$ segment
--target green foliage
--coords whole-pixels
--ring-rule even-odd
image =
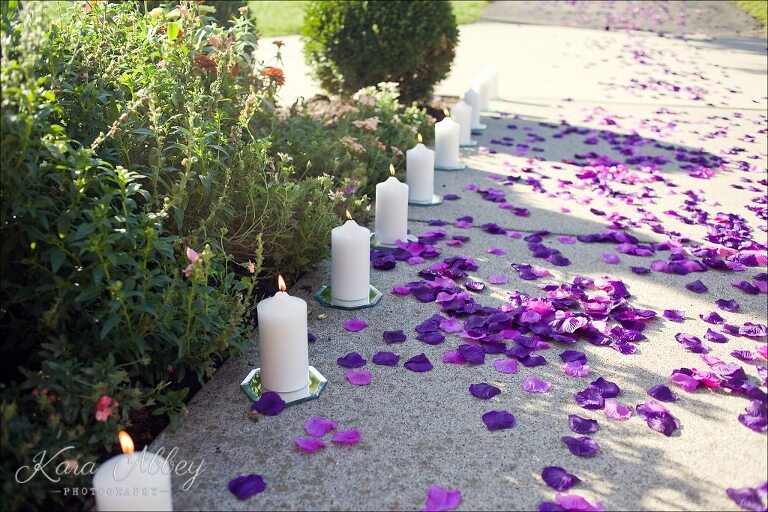
[[[407,102],[427,98],[431,93],[434,85],[448,75],[455,53],[455,47],[458,41],[458,31],[450,3],[443,1],[395,2],[380,0],[362,1],[313,1],[308,4],[302,30],[306,58],[324,88],[333,93],[349,95],[364,87],[384,82],[399,82],[403,101]]]
[[[276,272],[295,277],[326,256],[331,231],[347,208],[361,219],[368,208],[366,193],[385,176],[390,161],[402,167],[404,150],[413,145],[415,132],[429,133],[429,120],[423,111],[398,104],[396,88],[387,85],[362,91],[338,110],[313,115],[308,111],[291,115],[275,106],[275,96],[284,79],[281,70],[252,60],[257,41],[253,24],[241,14],[222,26],[210,17],[210,6],[193,2],[146,9],[138,3],[77,3],[61,11],[59,19],[47,19],[42,2],[29,2],[20,10],[4,2],[2,14],[2,131],[0,163],[0,317],[2,392],[0,404],[4,509],[52,507],[48,500],[64,500],[42,476],[20,487],[13,473],[43,449],[52,454],[67,445],[75,445],[71,458],[81,464],[101,459],[113,448],[118,430],[132,427],[136,417],[165,416],[173,426],[183,413],[190,383],[205,381],[223,359],[242,350],[253,327],[248,322],[256,279],[271,279]],[[88,485],[87,476],[63,481],[61,485]]]
[[[768,27],[768,2],[765,0],[737,0],[736,3],[739,7],[753,17],[761,22],[764,27]]]

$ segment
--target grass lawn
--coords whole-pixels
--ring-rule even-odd
[[[740,8],[761,22],[764,26],[768,26],[768,1],[764,0],[739,0],[735,2]]]
[[[304,8],[307,2],[298,0],[288,1],[254,0],[249,2],[250,9],[256,19],[256,23],[261,35],[267,37],[274,36],[298,34],[302,25]],[[474,22],[481,16],[488,2],[484,0],[459,0],[451,2],[458,24],[465,24]]]

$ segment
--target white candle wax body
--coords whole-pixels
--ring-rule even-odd
[[[441,121],[435,124],[435,165],[443,167],[456,167],[460,165],[459,156],[459,125],[448,116]]]
[[[482,124],[480,118],[481,109],[480,104],[480,97],[478,93],[475,89],[472,88],[467,90],[464,96],[464,101],[471,107],[471,125],[472,129],[482,129]]]
[[[496,67],[490,66],[484,70],[483,74],[486,76],[488,83],[489,98],[492,99],[498,98],[498,71]]]
[[[135,511],[139,510],[172,511],[171,468],[161,456],[148,452],[136,452],[113,457],[100,465],[93,478],[93,485],[96,501],[96,510],[101,511]]]
[[[385,181],[376,185],[375,222],[375,235],[378,242],[389,244],[393,244],[399,240],[405,241],[407,236],[408,197],[409,187],[392,176]]]
[[[459,138],[460,144],[471,144],[471,125],[472,109],[465,101],[461,101],[451,106],[451,117],[455,122],[459,124],[460,130],[460,134]]]
[[[471,84],[472,88],[478,92],[480,101],[480,107],[482,111],[487,111],[489,107],[490,93],[489,81],[487,75],[480,75],[473,80]]]
[[[307,306],[306,302],[285,292],[279,291],[272,297],[262,300],[257,306],[258,325],[260,349],[261,384],[264,389],[277,392],[289,392],[298,390],[308,385],[308,351]]]
[[[368,298],[370,286],[370,232],[367,228],[360,226],[353,220],[349,220],[343,225],[332,229],[331,243],[332,261],[331,280],[332,296],[333,302],[342,301],[353,302]]]
[[[426,202],[431,201],[434,193],[434,175],[435,153],[420,142],[414,147],[410,149],[406,152],[406,170],[409,198],[410,200]]]

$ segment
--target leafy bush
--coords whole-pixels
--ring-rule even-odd
[[[298,168],[306,169],[306,175],[320,175],[343,176],[347,178],[340,188],[339,198],[355,194],[372,195],[375,185],[388,177],[390,163],[401,169],[405,163],[404,152],[417,142],[416,134],[421,133],[427,140],[431,135],[431,120],[424,111],[414,106],[405,107],[398,102],[399,94],[396,83],[381,83],[376,86],[360,89],[348,102],[320,101],[313,103],[301,113],[283,120],[273,132],[273,147],[278,151],[293,155]],[[361,205],[347,205],[352,212]]]
[[[393,2],[381,0],[355,1],[311,1],[307,7],[302,31],[306,60],[313,68],[323,87],[330,92],[348,96],[362,88],[382,82],[399,82],[403,100],[407,102],[427,98],[431,93],[434,85],[448,75],[455,53],[455,47],[458,41],[458,31],[450,3],[445,1]]]

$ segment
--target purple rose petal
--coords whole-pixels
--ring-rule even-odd
[[[393,331],[383,331],[383,339],[385,343],[389,344],[396,343],[405,342],[407,338],[405,334],[402,330],[397,330]]]
[[[768,408],[765,403],[764,403],[759,400],[754,400],[746,408],[744,413],[739,415],[738,419],[740,423],[754,431],[759,432],[766,432],[768,429]]]
[[[761,496],[767,495],[765,491],[766,483],[757,488],[727,488],[726,493],[741,509],[757,512],[766,512],[766,507]]]
[[[568,417],[569,425],[572,432],[579,434],[587,434],[597,432],[599,429],[599,423],[595,420],[584,418],[577,415],[570,414]]]
[[[620,393],[620,389],[618,385],[601,377],[592,382],[591,381],[591,386],[597,387],[600,391],[601,395],[605,398],[614,398]]]
[[[576,361],[570,361],[562,366],[564,373],[572,377],[585,377],[591,374],[592,371],[590,366],[586,364],[582,364]]]
[[[733,299],[716,299],[715,303],[717,307],[725,311],[731,312],[735,312],[739,310],[739,305],[737,301]]]
[[[352,384],[358,386],[366,386],[370,384],[371,380],[371,372],[365,368],[360,370],[351,370],[347,371],[346,376],[347,380]]]
[[[637,405],[636,409],[638,413],[646,422],[651,429],[659,432],[669,437],[679,428],[679,423],[664,406],[653,400],[651,400],[645,403]]]
[[[602,256],[603,261],[607,264],[617,264],[620,262],[620,258],[614,253],[603,253]]]
[[[422,508],[422,512],[440,512],[453,510],[459,506],[462,500],[461,491],[458,489],[448,489],[435,485],[429,485],[426,500],[424,507]]]
[[[554,466],[549,466],[542,469],[541,477],[546,484],[557,491],[566,491],[581,481],[579,478],[560,467]]]
[[[475,345],[467,344],[462,344],[457,347],[457,352],[464,358],[466,362],[473,364],[483,364],[485,357],[485,352],[479,347]]]
[[[247,499],[256,494],[263,492],[267,486],[261,475],[253,474],[242,475],[235,478],[228,483],[228,490],[237,497],[237,499],[242,501]]]
[[[557,493],[555,500],[555,505],[561,508],[559,509],[564,511],[585,512],[603,512],[606,508],[599,502],[591,503],[582,497],[577,495],[572,494],[568,495]]]
[[[710,312],[705,314],[700,315],[700,318],[705,322],[716,325],[722,325],[725,321],[718,313],[714,312]]]
[[[528,376],[522,381],[521,386],[523,390],[532,393],[544,393],[548,391],[551,387],[551,383],[547,381],[538,378],[534,376]]]
[[[356,332],[360,331],[369,325],[364,321],[355,317],[352,318],[344,321],[343,326],[345,330],[352,332]]]
[[[374,364],[386,366],[397,366],[401,357],[391,352],[383,351],[378,352],[372,357],[372,361]]]
[[[337,363],[341,366],[347,368],[358,368],[366,365],[367,361],[357,352],[352,352],[342,357],[337,359]]]
[[[307,453],[313,453],[325,447],[326,446],[324,442],[318,439],[314,438],[295,438],[294,442],[297,448],[301,451]]]
[[[485,284],[481,282],[473,281],[464,284],[464,286],[467,290],[475,292],[480,292],[485,288]]]
[[[337,428],[337,424],[333,421],[322,417],[316,416],[308,419],[304,424],[305,431],[310,435],[314,437],[322,437],[332,430]]]
[[[673,402],[679,399],[677,396],[668,386],[664,385],[656,385],[648,390],[648,395],[660,401],[665,402]]]
[[[568,447],[572,454],[582,457],[590,457],[595,455],[599,449],[598,443],[586,436],[576,438],[569,436],[565,436],[561,438]]]
[[[495,359],[492,364],[494,368],[498,371],[502,373],[509,374],[513,374],[517,372],[518,366],[518,362],[514,359]]]
[[[604,408],[605,398],[598,387],[591,385],[583,390],[574,394],[574,398],[577,404],[586,409],[594,410]]]
[[[712,329],[708,328],[704,338],[711,342],[718,343],[725,343],[729,340],[726,336],[721,333],[712,330]]]
[[[494,431],[513,428],[516,422],[514,416],[507,411],[495,411],[489,411],[482,415],[482,419],[489,431]]]
[[[675,310],[664,310],[663,314],[664,318],[668,319],[668,320],[676,322],[681,323],[685,321],[685,314],[683,311]]]
[[[606,416],[612,419],[621,421],[628,420],[632,416],[633,412],[632,408],[620,404],[617,400],[613,399],[606,399],[604,412]]]
[[[267,391],[262,393],[258,400],[251,405],[251,410],[267,416],[275,416],[284,410],[285,406],[285,402],[277,392]]]
[[[685,285],[686,288],[691,291],[697,293],[704,293],[708,291],[708,289],[701,280],[696,280],[692,282]]]
[[[424,372],[431,371],[434,367],[423,352],[407,360],[404,365],[404,367],[414,372]]]
[[[493,246],[488,248],[486,252],[490,254],[493,254],[498,256],[500,255],[504,255],[508,252],[502,248]]]
[[[481,399],[489,399],[500,394],[501,390],[497,387],[486,383],[474,383],[469,386],[469,392],[474,396]]]
[[[504,284],[508,282],[508,280],[507,276],[501,275],[490,275],[488,278],[488,282],[491,284]]]
[[[348,429],[350,430],[339,431],[335,432],[331,440],[333,443],[340,444],[344,444],[351,445],[355,444],[360,440],[361,434],[359,430],[355,429]]]

